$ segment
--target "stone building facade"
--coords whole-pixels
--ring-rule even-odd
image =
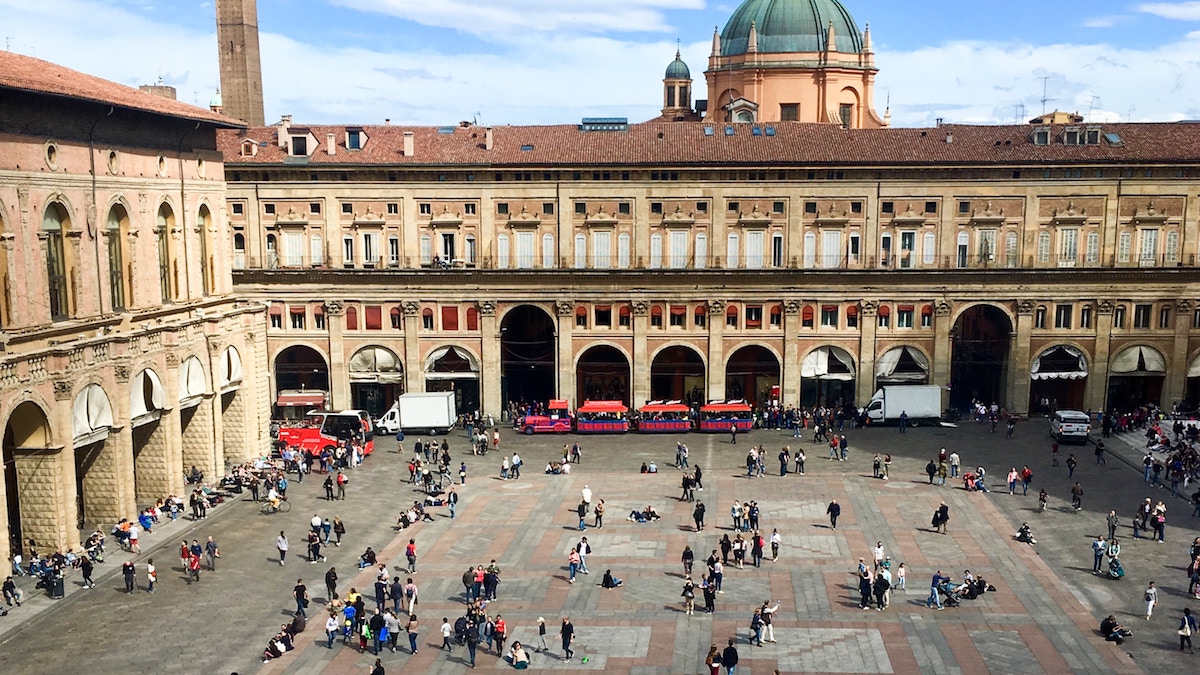
[[[455,389],[461,407],[497,414],[508,400],[614,398],[639,406],[652,399],[779,401],[785,405],[841,400],[863,404],[881,384],[936,383],[957,406],[975,397],[1023,412],[1047,404],[1085,409],[1197,399],[1200,301],[1196,257],[1200,250],[1200,124],[1105,124],[1039,119],[1026,125],[844,130],[831,125],[592,121],[549,127],[516,127],[280,126],[221,131],[238,293],[270,304],[266,337],[274,390],[327,389],[334,407],[384,408],[401,391]]]
[[[0,53],[0,400],[0,418],[4,425],[0,555],[7,559],[16,543],[34,540],[42,552],[79,547],[81,531],[104,528],[162,497],[184,491],[184,470],[194,465],[209,476],[221,476],[227,465],[261,453],[268,438],[267,380],[262,344],[265,307],[236,299],[230,273],[231,237],[226,223],[223,157],[215,145],[215,129],[236,126],[230,119],[17,54]]]

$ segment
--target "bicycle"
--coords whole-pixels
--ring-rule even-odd
[[[261,513],[264,515],[272,515],[278,512],[290,512],[292,507],[286,496],[281,496],[279,500],[278,506],[273,506],[270,501],[266,501],[261,508]]]

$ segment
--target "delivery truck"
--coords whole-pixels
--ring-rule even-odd
[[[400,396],[396,401],[375,423],[380,432],[392,435],[401,433],[438,434],[448,433],[456,424],[457,416],[454,392],[429,392],[425,393],[407,393]]]
[[[899,385],[883,387],[875,393],[866,408],[866,416],[872,424],[887,424],[898,423],[902,414],[906,416],[910,425],[921,421],[936,422],[941,419],[942,388],[935,385]]]

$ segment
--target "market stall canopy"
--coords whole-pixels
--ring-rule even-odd
[[[1088,374],[1087,361],[1085,356],[1079,349],[1066,345],[1058,345],[1044,351],[1033,361],[1030,371],[1032,380],[1065,379],[1081,379],[1086,378]]]
[[[855,373],[853,358],[844,350],[837,347],[828,346],[816,349],[807,355],[801,365],[801,377],[812,378],[826,380],[849,381],[854,379]]]
[[[73,407],[73,427],[74,445],[78,447],[98,442],[106,438],[110,428],[115,424],[110,401],[100,384],[90,384],[76,397]]]
[[[585,403],[577,412],[584,413],[626,413],[628,409],[623,402],[617,401],[590,401],[585,401]]]
[[[1153,348],[1146,346],[1133,346],[1122,350],[1113,360],[1109,372],[1119,375],[1162,375],[1166,373],[1165,360],[1161,353]]]
[[[928,359],[919,350],[909,346],[900,346],[889,350],[881,356],[877,362],[876,371],[877,378],[881,381],[890,382],[924,382],[928,380]]]
[[[200,404],[207,389],[205,376],[202,363],[198,357],[192,355],[181,364],[179,373],[180,383],[180,405],[181,409],[193,407]]]

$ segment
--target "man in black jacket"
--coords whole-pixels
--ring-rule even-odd
[[[722,651],[721,663],[726,669],[726,675],[734,675],[739,658],[738,651],[734,645],[735,641],[732,637],[728,641],[728,646]]]

